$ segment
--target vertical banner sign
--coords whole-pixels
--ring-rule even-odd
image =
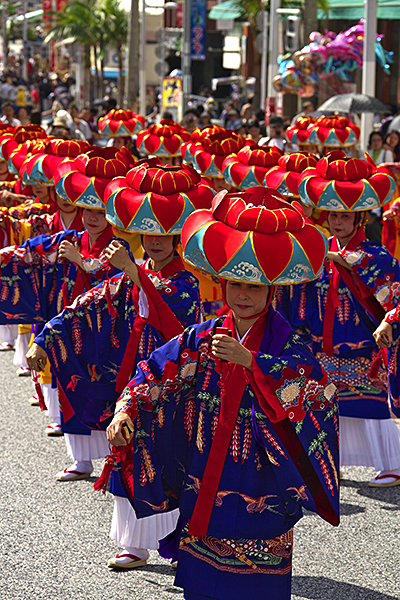
[[[42,6],[43,12],[42,19],[44,31],[47,33],[51,28],[52,22],[52,17],[51,13],[53,8],[52,5],[52,0],[42,0]]]
[[[206,0],[191,0],[191,60],[205,60],[206,56],[206,49],[205,45],[206,41]]]
[[[62,12],[67,8],[68,4],[68,0],[57,0],[57,12]]]
[[[268,97],[266,98],[265,111],[265,125],[268,126],[270,122],[270,118],[274,115],[276,114],[276,104],[275,97]]]

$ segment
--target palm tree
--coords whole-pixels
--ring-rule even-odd
[[[66,8],[63,12],[53,13],[54,19],[54,25],[44,41],[47,43],[53,39],[59,39],[74,38],[76,42],[80,43],[84,50],[85,81],[90,85],[85,85],[85,100],[90,102],[93,98],[93,91],[91,71],[91,51],[95,51],[97,42],[96,35],[96,20],[98,0],[73,0]]]
[[[99,41],[100,51],[100,56],[104,63],[105,50],[107,45],[111,45],[117,50],[119,75],[118,80],[118,104],[122,106],[124,91],[123,66],[123,48],[126,43],[128,34],[128,20],[124,10],[120,8],[119,0],[102,0],[99,9],[100,16],[99,25],[101,22],[102,37]]]

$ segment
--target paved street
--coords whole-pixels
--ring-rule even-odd
[[[174,574],[168,563],[152,553],[149,566],[135,572],[118,573],[107,571],[107,561],[116,552],[108,536],[112,511],[112,498],[94,492],[92,485],[102,468],[98,461],[92,480],[57,484],[54,474],[70,464],[62,438],[47,438],[43,432],[48,420],[37,407],[30,407],[27,401],[32,392],[30,379],[16,377],[12,363],[13,353],[0,353],[0,429],[1,451],[0,478],[2,492],[0,498],[0,600],[130,600],[170,600],[184,597],[173,585]],[[400,530],[400,487],[383,490],[371,490],[365,483],[373,474],[373,469],[345,468],[342,486],[342,519],[340,527],[335,529],[313,515],[307,514],[295,528],[293,600],[391,600],[400,598],[399,556]],[[266,589],[265,597],[256,600],[273,600]]]

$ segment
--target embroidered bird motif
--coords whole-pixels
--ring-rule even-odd
[[[79,379],[84,379],[80,376],[75,374],[71,376],[70,381],[67,386],[66,389],[70,389],[74,392]]]
[[[91,382],[98,381],[101,377],[102,376],[101,373],[97,373],[96,370],[96,365],[88,365],[87,367],[89,375],[91,376]]]
[[[165,500],[162,504],[158,506],[154,505],[149,502],[145,500],[142,499],[139,501],[144,502],[153,508],[153,510],[158,511],[163,511],[167,509],[168,505],[168,499]]]
[[[0,311],[2,313],[9,319],[17,319],[21,318],[21,319],[27,315],[24,313],[18,314],[14,314],[8,313],[4,311]]]
[[[187,484],[187,489],[193,489],[193,491],[197,494],[199,493],[201,484],[201,480],[189,474],[188,477],[193,480],[193,484]]]
[[[262,513],[265,509],[272,510],[272,507],[265,502],[267,498],[277,497],[277,495],[268,495],[257,498],[250,497],[244,494],[238,494],[243,498],[247,504],[246,510],[250,513],[258,512]],[[272,512],[277,512],[276,510]]]
[[[303,485],[299,488],[293,487],[287,488],[287,491],[292,490],[296,491],[296,500],[300,499],[308,501],[309,499],[306,493],[305,492],[306,487]]]

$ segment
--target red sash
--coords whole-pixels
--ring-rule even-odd
[[[232,363],[220,361],[221,375],[221,407],[219,421],[211,446],[195,507],[190,522],[189,535],[206,536],[209,522],[218,490],[219,484],[236,421],[239,408],[247,383],[244,372],[248,371],[242,366]],[[258,352],[265,330],[267,315],[263,313],[247,334],[243,344],[249,351]],[[263,396],[263,403],[267,404],[268,412],[272,420],[279,421],[286,418],[286,414],[282,408],[276,396],[271,390],[270,394]],[[236,329],[232,312],[230,312],[224,320],[224,326],[231,330],[236,338]]]
[[[103,250],[109,245],[114,236],[111,225],[107,225],[105,229],[92,245],[90,246],[89,232],[85,231],[81,237],[79,251],[83,258],[83,259],[94,258],[98,258]],[[78,267],[75,283],[71,298],[69,300],[70,303],[77,297],[92,287],[88,273],[82,268]]]
[[[116,390],[119,395],[130,381],[135,360],[138,346],[143,329],[146,323],[148,323],[156,328],[165,341],[168,341],[183,331],[183,328],[175,315],[162,298],[160,294],[146,274],[146,272],[152,272],[144,266],[138,268],[138,273],[142,288],[146,294],[149,306],[149,315],[146,319],[138,315],[136,316],[133,328],[130,335],[116,381]],[[156,275],[164,279],[172,276],[185,268],[181,258],[177,257],[167,265]],[[138,313],[138,298],[139,294],[137,286],[133,285],[134,303]]]
[[[385,311],[376,299],[372,292],[355,272],[351,271],[340,265],[331,261],[330,264],[331,269],[330,282],[324,320],[323,333],[323,351],[333,356],[333,332],[336,308],[339,304],[338,291],[341,278],[345,284],[353,295],[360,303],[370,315],[372,315],[378,322],[382,321],[385,315]],[[360,228],[355,236],[346,244],[346,250],[351,251],[356,250],[359,244],[366,239],[364,231]],[[339,250],[336,237],[331,240],[331,251],[338,252]]]

